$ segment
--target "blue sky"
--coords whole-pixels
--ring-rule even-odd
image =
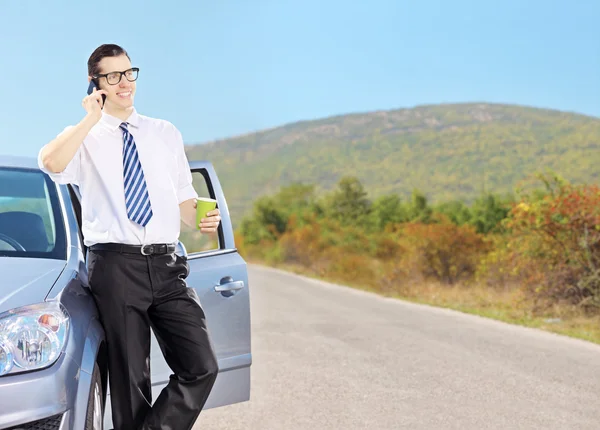
[[[77,123],[84,114],[80,102],[86,91],[87,57],[101,43],[119,43],[129,51],[133,64],[141,68],[135,105],[140,113],[170,120],[182,131],[186,143],[202,142],[303,120],[345,113],[408,107],[423,104],[473,101],[502,102],[558,109],[600,116],[600,2],[593,0],[551,1],[383,0],[358,1],[320,0],[157,1],[141,0],[95,2],[31,0],[0,0],[0,154],[33,155],[67,125]]]

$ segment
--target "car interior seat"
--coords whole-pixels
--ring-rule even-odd
[[[18,241],[27,251],[38,252],[44,252],[48,251],[49,244],[46,231],[42,217],[35,213],[19,211],[8,212],[0,213],[0,233],[4,234]]]

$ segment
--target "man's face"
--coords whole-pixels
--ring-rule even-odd
[[[136,88],[136,83],[128,80],[126,75],[120,76],[120,81],[118,81],[120,74],[112,72],[126,72],[132,68],[131,62],[126,55],[122,55],[114,57],[105,57],[99,62],[100,75],[110,74],[109,75],[98,78],[100,88],[108,92],[105,104],[124,109],[129,108],[133,106],[134,97]],[[131,76],[137,76],[134,71]]]

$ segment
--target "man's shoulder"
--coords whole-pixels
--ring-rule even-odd
[[[102,125],[98,123],[96,124],[95,124],[85,136],[83,140],[84,145],[88,143],[91,137],[92,138],[98,138],[100,135],[101,137]],[[76,125],[68,125],[56,136],[59,137],[63,135],[63,134],[76,127]]]
[[[169,120],[151,117],[146,115],[138,114],[141,122],[148,126],[157,128],[160,130],[171,132],[178,131],[174,124]]]
[[[88,134],[84,137],[83,141],[84,145],[88,145],[92,142],[96,142],[103,139],[110,131],[102,121],[98,121],[89,131]],[[72,125],[67,128],[73,127]]]

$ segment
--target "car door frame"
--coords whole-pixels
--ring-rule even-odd
[[[191,161],[189,164],[192,174],[196,171],[204,176],[206,183],[210,198],[217,200],[217,206],[219,209],[221,220],[217,232],[219,241],[219,249],[197,253],[193,253],[192,256],[188,255],[188,259],[201,258],[205,256],[212,255],[238,252],[235,243],[233,229],[223,229],[224,224],[232,225],[231,219],[224,192],[219,181],[213,181],[212,178],[217,178],[216,172],[212,164],[206,161]]]

